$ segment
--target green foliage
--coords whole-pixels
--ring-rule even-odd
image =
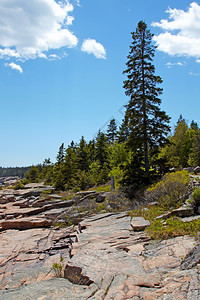
[[[26,174],[25,179],[27,179],[28,182],[38,182],[39,180],[39,170],[36,166],[32,166]]]
[[[136,155],[136,152],[143,157],[141,164],[140,169],[144,168],[146,174],[144,177],[149,176],[150,164],[150,156],[159,152],[159,147],[161,147],[167,142],[166,135],[169,131],[169,117],[159,108],[161,101],[159,97],[162,93],[162,89],[157,86],[163,81],[160,77],[155,75],[155,68],[152,62],[154,55],[155,47],[152,43],[153,34],[147,29],[147,25],[142,21],[140,21],[135,32],[132,32],[132,42],[130,47],[130,51],[128,56],[128,60],[126,64],[127,68],[123,73],[127,75],[127,80],[124,81],[125,94],[130,97],[129,103],[126,106],[126,118],[125,118],[129,131],[129,135],[127,140],[129,149]]]
[[[172,238],[175,237],[185,235],[189,235],[193,236],[197,238],[200,230],[200,220],[196,220],[189,222],[183,222],[182,220],[175,218],[170,218],[166,220],[166,225],[163,225],[163,223],[161,220],[157,220],[153,221],[150,227],[146,229],[146,230],[153,240],[154,239],[159,240]]]
[[[24,179],[25,175],[30,168],[30,166],[28,167],[11,167],[3,168],[5,167],[0,167],[0,177],[4,177],[17,176]]]
[[[200,208],[200,189],[199,187],[195,189],[192,195],[192,199],[191,203],[195,211],[199,210],[198,209],[199,206]]]
[[[24,187],[24,185],[21,181],[17,181],[14,186],[13,188],[16,190],[21,189],[25,188]]]
[[[169,138],[170,144],[165,147],[161,152],[160,157],[166,160],[169,168],[174,168],[187,167],[188,165],[193,166],[200,164],[200,136],[198,126],[193,121],[189,129],[185,120],[182,116],[180,116],[174,131],[174,134]]]
[[[109,149],[108,144],[108,140],[106,136],[103,132],[99,131],[96,138],[95,149],[95,160],[98,160],[100,164],[101,168],[105,165],[104,164],[108,162],[108,158],[109,154],[108,149]]]
[[[109,124],[108,127],[107,133],[106,135],[108,139],[109,142],[113,144],[115,142],[117,135],[117,127],[115,119],[111,119]]]
[[[129,215],[132,217],[140,216],[146,219],[147,220],[151,221],[158,216],[159,216],[165,213],[166,211],[166,209],[160,206],[152,206],[147,209],[144,207],[134,210],[129,212]]]
[[[188,164],[191,166],[195,166],[200,165],[200,129],[193,130],[194,133],[193,134],[193,140],[191,150],[189,155],[189,159]]]
[[[61,255],[60,260],[60,262],[58,263],[54,263],[52,267],[53,270],[55,274],[55,276],[60,278],[61,276],[62,278],[63,267],[64,269],[63,261],[64,259]]]
[[[65,151],[64,147],[64,143],[62,143],[59,149],[58,154],[56,158],[57,160],[57,164],[60,165],[64,160],[64,151]]]
[[[147,189],[147,192],[146,197],[148,201],[158,201],[161,206],[165,208],[176,207],[180,206],[183,202],[184,201],[187,194],[190,181],[190,178],[188,172],[184,171],[176,171],[178,172],[170,173],[165,175],[162,180],[153,186]]]

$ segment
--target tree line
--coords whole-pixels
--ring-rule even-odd
[[[89,188],[93,186],[107,183],[113,175],[114,176],[116,184],[121,186],[126,193],[130,198],[134,196],[135,191],[149,184],[161,176],[171,168],[178,168],[197,165],[200,164],[200,131],[197,124],[193,121],[189,128],[182,116],[178,120],[174,133],[170,136],[169,116],[160,108],[162,91],[160,85],[162,81],[161,77],[155,74],[155,68],[153,64],[153,60],[156,48],[152,42],[153,34],[147,29],[147,25],[141,20],[137,26],[135,32],[132,32],[132,41],[127,59],[126,68],[123,73],[127,77],[122,85],[129,100],[122,123],[118,129],[115,119],[110,120],[106,133],[99,131],[95,139],[86,142],[83,136],[78,143],[71,142],[66,148],[63,142],[59,149],[56,159],[56,163],[52,164],[50,159],[46,159],[42,165],[38,168],[33,166],[26,175],[26,179],[32,181],[40,179],[44,179],[46,183],[51,184],[58,190],[65,190],[72,189],[76,190]]]

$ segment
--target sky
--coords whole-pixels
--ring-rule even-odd
[[[135,31],[139,21],[143,20],[154,35],[153,42],[157,47],[153,63],[156,69],[155,73],[163,78],[163,91],[161,108],[171,117],[171,125],[173,129],[181,113],[189,124],[194,119],[200,126],[200,95],[199,91],[200,73],[200,1],[172,0],[72,0],[0,0],[0,93],[1,113],[0,124],[1,132],[0,155],[0,166],[4,167],[27,166],[44,162],[44,158],[50,158],[54,163],[60,145],[64,143],[66,147],[73,141],[78,143],[82,135],[88,141],[94,138],[99,130],[106,131],[108,124],[113,117],[119,126],[124,116],[124,105],[130,100],[125,95],[123,88],[123,81],[127,79],[122,73],[126,68],[127,57],[131,40],[131,32]]]

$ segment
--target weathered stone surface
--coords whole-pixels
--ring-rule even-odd
[[[200,244],[199,244],[188,253],[185,258],[181,265],[181,269],[183,270],[190,269],[200,263]]]
[[[73,245],[72,253],[72,257],[67,264],[67,268],[70,266],[72,270],[80,267],[82,276],[86,276],[98,286],[98,290],[90,299],[96,300],[97,299],[117,299],[121,300],[128,299],[189,299],[188,294],[196,300],[200,295],[198,273],[198,269],[181,271],[180,267],[183,257],[187,255],[195,246],[196,242],[194,238],[187,236],[154,243],[150,242],[144,232],[136,232],[130,231],[130,218],[124,214],[103,214],[86,219],[81,223],[80,228],[81,232],[78,236],[78,242]],[[193,278],[197,278],[195,282]]]
[[[80,199],[61,201],[60,196],[54,197],[50,195],[42,196],[32,196],[17,195],[10,189],[9,193],[3,191],[2,196],[12,195],[14,201],[6,203],[0,205],[0,217],[5,230],[0,232],[0,299],[35,299],[39,300],[50,299],[77,299],[82,300],[91,299],[95,300],[102,299],[110,300],[141,299],[190,299],[195,300],[200,298],[199,283],[198,256],[191,252],[197,244],[196,240],[189,236],[181,237],[160,242],[152,242],[146,233],[134,231],[131,225],[131,218],[125,213],[109,213],[94,215],[80,222],[79,226],[74,226],[67,228],[44,228],[42,222],[49,222],[60,221],[66,222],[67,218],[72,218],[79,222],[82,216],[78,211],[78,205],[85,206],[86,201],[89,208],[92,202],[96,203],[95,199],[99,193],[86,194]],[[56,278],[52,267],[54,263],[63,264],[62,277],[65,269],[65,277],[70,280]],[[185,262],[190,255],[189,268],[183,268],[183,258],[186,257]],[[12,224],[18,225],[21,230],[5,229]],[[43,187],[28,186],[27,191]],[[27,224],[34,227],[27,230]],[[59,261],[63,257],[63,262]]]
[[[19,290],[15,291],[9,291],[5,290],[0,292],[0,299],[5,300],[17,300],[15,299],[24,300],[78,300],[82,300],[91,299],[92,295],[99,289],[95,284],[90,285],[89,287],[85,288],[85,286],[76,285],[71,283],[65,279],[59,278],[51,278],[51,279],[26,285],[25,283]]]
[[[63,263],[66,264],[71,250],[71,235],[74,235],[72,228],[65,229],[65,228],[57,230],[48,228],[35,228],[37,229],[21,230],[8,230],[0,233],[0,289],[17,289],[22,286],[36,282],[46,280],[55,276],[52,267],[53,263],[59,263],[61,255],[64,259]]]
[[[172,216],[176,215],[174,216],[183,217],[189,217],[193,215],[194,213],[194,211],[192,207],[190,206],[183,206],[179,208],[172,211],[171,214]]]
[[[96,191],[94,190],[92,191],[81,191],[76,193],[77,196],[81,196],[82,197],[94,194],[96,194]]]
[[[182,218],[182,221],[185,222],[189,222],[194,221],[200,219],[200,216],[198,215],[195,216],[187,217]]]
[[[13,220],[7,220],[0,222],[0,230],[16,229],[23,230],[35,228],[43,228],[50,227],[52,222],[50,220],[39,218],[34,218],[28,217],[26,218],[22,218]]]
[[[181,217],[189,217],[194,215],[194,211],[192,207],[188,205],[188,207],[186,204],[185,206],[181,206],[180,208],[172,210],[171,212],[166,212],[168,213],[159,216],[154,219],[166,219],[174,216]]]
[[[147,220],[146,220],[142,217],[133,217],[131,221],[131,225],[134,231],[141,231],[145,229],[146,227],[150,226],[150,222]]]

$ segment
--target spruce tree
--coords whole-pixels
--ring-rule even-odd
[[[156,85],[162,83],[161,77],[155,75],[155,68],[152,62],[156,48],[152,43],[153,34],[147,29],[147,25],[142,21],[140,21],[135,32],[132,32],[132,42],[130,47],[130,51],[128,56],[128,60],[126,64],[127,68],[123,73],[123,74],[127,75],[127,80],[124,81],[125,94],[130,98],[128,105],[126,105],[126,110],[125,117],[129,131],[129,134],[127,143],[129,148],[134,154],[138,153],[143,156],[143,160],[139,159],[141,163],[141,169],[145,170],[144,175],[147,179],[149,177],[150,163],[150,156],[157,154],[159,152],[159,148],[163,146],[167,141],[166,135],[170,130],[168,123],[170,118],[166,114],[165,112],[160,110],[161,101],[159,97],[162,93],[162,89]]]
[[[64,144],[63,142],[59,148],[58,154],[56,158],[57,160],[57,164],[60,165],[64,160],[64,155],[65,157],[64,153],[65,149],[64,148]]]
[[[109,125],[108,123],[108,127],[106,135],[108,139],[109,142],[113,144],[115,142],[117,134],[117,127],[115,119],[111,119]]]

